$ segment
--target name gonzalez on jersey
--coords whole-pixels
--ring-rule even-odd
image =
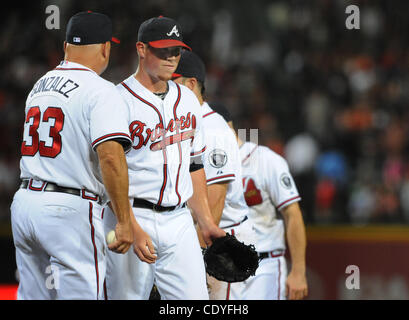
[[[44,77],[37,81],[32,90],[29,96],[30,98],[34,95],[41,92],[47,92],[51,91],[56,92],[62,95],[67,98],[71,97],[67,94],[78,88],[79,86],[78,84],[70,79],[66,78],[62,76],[52,76],[50,77]]]

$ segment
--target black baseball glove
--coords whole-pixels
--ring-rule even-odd
[[[259,264],[259,257],[253,245],[246,245],[242,242],[238,241],[235,236],[226,233],[226,236],[214,240],[211,246],[204,250],[204,260],[206,268],[206,272],[210,275],[221,281],[230,282],[240,282],[245,280],[252,275],[254,275]]]

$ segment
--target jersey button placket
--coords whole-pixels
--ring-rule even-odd
[[[170,198],[169,200],[172,206],[178,203],[178,198],[176,194],[176,186],[177,176],[179,161],[179,154],[178,143],[174,143],[168,146],[169,157],[168,158],[169,162],[169,166],[168,166],[170,174],[170,179],[171,183],[169,186],[172,191],[168,193]],[[176,127],[176,122],[177,118],[174,117],[173,108],[173,102],[171,105],[167,105],[166,108],[168,119],[173,119],[174,123],[173,126]],[[167,133],[170,135],[176,135],[181,131],[175,129],[175,131]],[[179,179],[180,181],[180,176]]]
[[[168,147],[170,146],[164,146],[166,153],[167,182],[165,187],[165,191],[163,197],[162,203],[166,206],[169,201],[169,191],[173,183],[173,181],[170,168],[171,164],[172,154],[171,148]],[[161,110],[161,112],[163,120],[164,132],[162,139],[166,139],[166,137],[170,134],[166,132],[167,126],[168,123],[170,118],[169,111],[166,104],[165,104],[163,100],[162,99],[160,104]]]

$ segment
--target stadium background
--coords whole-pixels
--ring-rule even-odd
[[[161,15],[172,17],[180,22],[186,43],[203,58],[207,67],[206,95],[209,101],[217,101],[226,105],[232,113],[237,128],[258,128],[259,143],[266,145],[287,158],[302,198],[301,204],[307,229],[307,259],[310,299],[409,299],[409,175],[408,147],[409,113],[409,26],[407,1],[363,1],[322,0],[310,1],[157,0],[139,1],[53,0],[11,4],[0,12],[0,137],[0,284],[16,285],[15,261],[10,224],[10,203],[19,183],[19,159],[25,98],[36,80],[63,59],[63,42],[67,20],[76,12],[90,10],[105,13],[113,19],[114,33],[122,42],[113,46],[110,66],[102,76],[116,84],[135,71],[137,64],[134,44],[140,23],[150,17]],[[352,3],[360,8],[360,30],[347,30],[345,8]],[[47,30],[45,23],[47,16],[45,10],[48,5],[57,5],[60,10],[60,30]],[[360,290],[348,290],[345,286],[347,265],[357,265],[360,271]]]

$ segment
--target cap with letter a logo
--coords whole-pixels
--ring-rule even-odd
[[[183,47],[189,50],[192,49],[183,42],[183,37],[181,31],[180,25],[174,20],[170,18],[161,16],[149,19],[143,22],[140,26],[138,32],[138,41],[146,43],[155,48],[163,48],[179,46]]]
[[[112,37],[112,24],[110,18],[104,14],[88,11],[80,12],[71,17],[67,25],[66,32],[66,42],[71,44],[80,45],[98,44],[107,42],[108,41],[112,41],[116,43],[120,43],[117,38]]]

